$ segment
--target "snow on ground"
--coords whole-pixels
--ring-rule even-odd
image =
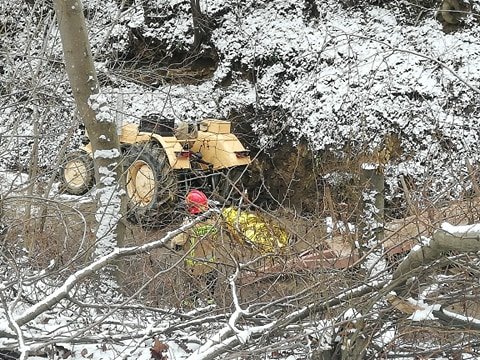
[[[260,145],[273,144],[279,128],[290,134],[294,143],[306,138],[312,149],[340,151],[346,143],[358,150],[364,145],[373,148],[380,145],[390,130],[402,135],[403,157],[386,168],[387,181],[392,188],[396,188],[399,174],[410,175],[427,183],[422,189],[438,201],[443,194],[454,197],[462,191],[465,158],[478,163],[478,83],[480,79],[480,60],[479,27],[475,25],[446,34],[433,14],[423,18],[414,26],[405,24],[399,12],[375,6],[346,10],[336,1],[322,1],[320,19],[307,18],[299,1],[248,1],[232,3],[218,0],[202,0],[202,7],[207,14],[221,17],[212,33],[212,42],[219,55],[219,63],[212,78],[196,86],[188,85],[160,84],[153,89],[130,81],[110,63],[129,48],[132,29],[148,40],[160,41],[168,51],[187,48],[192,44],[191,17],[185,1],[151,0],[151,14],[137,2],[125,11],[119,9],[116,1],[85,0],[91,22],[90,34],[99,73],[108,80],[102,90],[110,107],[123,114],[125,121],[137,122],[142,115],[155,112],[180,120],[195,121],[204,117],[226,117],[238,110],[252,108],[265,117],[264,121],[251,124]],[[22,0],[0,3],[0,21],[11,29],[1,45],[9,56],[2,55],[1,88],[2,108],[0,115],[0,166],[29,163],[33,146],[35,113],[47,121],[40,123],[39,159],[42,166],[58,166],[56,159],[60,145],[65,141],[75,147],[79,141],[79,134],[67,135],[68,129],[77,127],[68,85],[64,72],[55,70],[62,53],[58,36],[45,37],[46,31],[34,31],[43,27],[50,28],[51,24],[40,21]],[[81,359],[91,356],[95,359],[150,358],[151,339],[138,343],[134,341],[115,346],[95,344],[75,345],[70,358]],[[24,196],[30,184],[27,175],[0,170],[0,193],[9,196]],[[179,344],[188,341],[191,350],[199,347],[198,339],[177,333],[179,339],[161,339],[169,344],[169,359],[185,359],[187,355]],[[59,194],[55,186],[51,196],[62,201],[84,202],[92,200],[93,193],[80,198]],[[58,317],[56,325],[60,330],[71,326],[71,318]],[[53,331],[49,323],[34,323],[38,333]],[[431,314],[427,309],[414,315],[414,319],[423,320]],[[147,322],[141,325],[164,328],[169,322]],[[443,225],[444,230],[455,233],[466,229]],[[48,44],[48,57],[43,52],[45,48],[31,44]],[[31,98],[32,83],[40,90]],[[164,20],[147,23],[147,17]],[[245,79],[254,73],[255,83]],[[478,7],[478,0],[471,4]]]

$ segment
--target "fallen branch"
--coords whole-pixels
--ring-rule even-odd
[[[428,265],[441,258],[447,253],[453,251],[460,253],[476,252],[480,251],[480,224],[455,226],[444,223],[441,228],[434,233],[429,243],[423,246],[415,247],[399,265],[393,274],[392,282],[398,281],[393,289],[398,295],[405,295],[407,291],[405,285],[410,276],[414,276],[418,268]]]
[[[232,327],[230,322],[224,327],[212,336],[199,348],[193,354],[188,357],[188,360],[199,360],[212,359],[219,355],[231,350],[236,346],[250,342],[263,337],[270,336],[282,329],[293,323],[299,322],[307,318],[316,313],[322,312],[344,303],[352,299],[377,291],[382,288],[385,284],[384,282],[374,282],[351,289],[349,289],[328,300],[324,301],[314,302],[298,310],[287,314],[284,318],[273,320],[269,323],[258,326],[247,327],[246,325],[242,330]],[[237,306],[236,312],[231,316],[230,320],[238,321],[238,316],[241,312],[245,317],[248,317],[248,311],[242,310]]]

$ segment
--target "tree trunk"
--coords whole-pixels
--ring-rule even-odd
[[[81,0],[55,0],[54,4],[65,58],[66,71],[70,81],[78,112],[85,125],[92,146],[95,168],[95,174],[97,186],[97,205],[96,218],[97,222],[96,237],[96,255],[100,256],[111,252],[113,248],[122,244],[124,233],[124,224],[121,220],[121,215],[125,206],[124,196],[120,196],[122,187],[121,176],[122,171],[120,164],[121,156],[118,139],[115,118],[105,105],[99,92],[99,88],[90,47],[88,40],[86,24]]]
[[[205,37],[204,20],[203,21],[199,0],[190,0],[193,21],[194,34],[193,51],[198,53],[203,42]]]

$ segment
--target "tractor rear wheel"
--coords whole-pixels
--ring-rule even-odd
[[[161,225],[167,221],[170,217],[177,201],[177,181],[176,176],[170,166],[166,153],[160,146],[152,143],[142,145],[135,145],[127,149],[125,156],[126,172],[126,189],[128,197],[128,220],[146,227],[155,227]]]
[[[60,178],[60,189],[65,192],[75,195],[82,195],[92,188],[95,181],[93,160],[85,150],[78,150],[69,153],[65,156],[65,160],[61,167],[59,172]]]

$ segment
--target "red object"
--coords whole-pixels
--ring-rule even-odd
[[[160,360],[168,360],[168,356],[163,353],[168,351],[169,347],[167,344],[160,342],[157,338],[156,340],[155,338],[153,347],[150,349],[151,353],[151,359]]]
[[[186,197],[186,202],[188,209],[189,213],[193,215],[198,214],[208,209],[208,199],[206,195],[201,191],[197,190],[194,189],[189,192]]]

